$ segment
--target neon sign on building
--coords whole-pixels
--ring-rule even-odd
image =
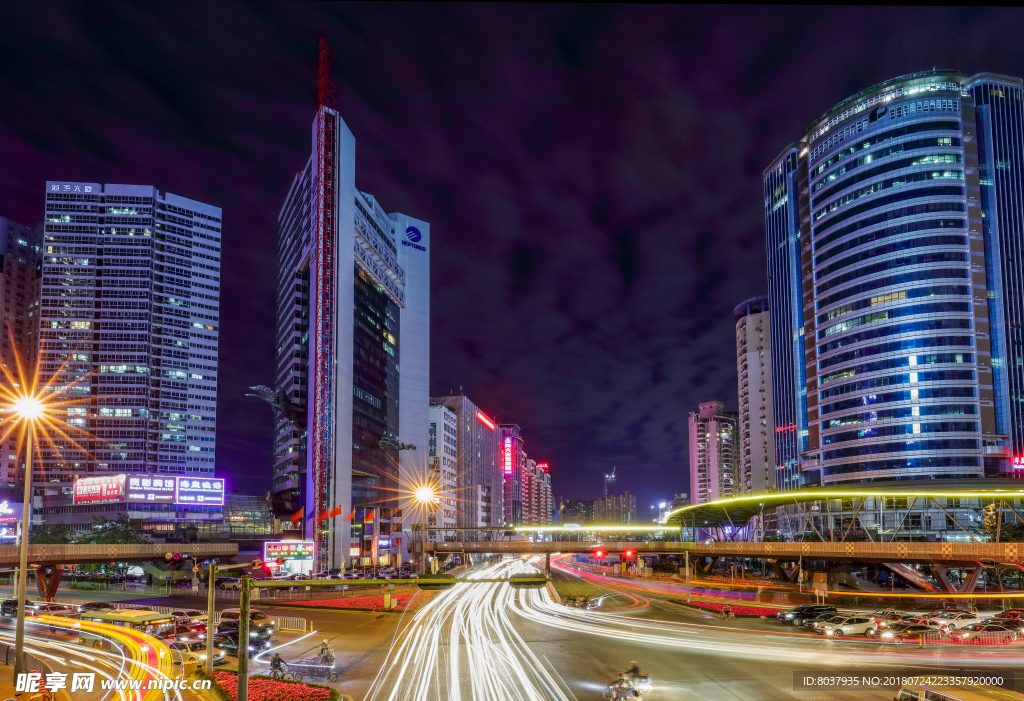
[[[504,474],[511,475],[513,471],[513,441],[512,437],[507,437],[504,440],[503,457]]]
[[[1013,456],[1013,465],[1014,469],[1024,469],[1024,456]]]

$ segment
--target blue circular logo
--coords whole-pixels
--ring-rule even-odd
[[[406,237],[411,241],[415,243],[420,241],[422,239],[422,235],[420,231],[414,226],[409,226],[406,231]]]

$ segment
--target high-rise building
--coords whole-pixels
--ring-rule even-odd
[[[726,412],[722,401],[701,402],[699,410],[689,413],[689,450],[691,493],[692,504],[705,503],[720,498],[734,496],[739,493],[739,475],[738,471],[739,449],[737,437],[737,426],[738,416],[736,412]]]
[[[526,458],[522,481],[523,488],[522,525],[532,526],[543,525],[551,525],[552,500],[549,464],[545,462],[539,463],[532,459]]]
[[[220,208],[145,186],[51,181],[46,183],[38,368],[38,375],[57,399],[83,400],[68,408],[65,422],[88,433],[74,442],[61,439],[40,446],[41,459],[33,477],[51,485],[71,486],[73,478],[118,473],[172,474],[201,477],[214,473],[219,315],[221,220]],[[191,506],[197,512],[220,507]]]
[[[775,430],[772,406],[772,385],[770,324],[768,300],[767,296],[750,299],[736,307],[734,313],[736,321],[740,452],[739,456],[740,492],[744,494],[763,493],[776,488],[775,443]]]
[[[593,503],[594,523],[598,525],[614,525],[619,524],[634,525],[638,522],[636,496],[627,491],[622,494],[605,496]]]
[[[286,514],[304,512],[306,537],[315,541],[317,569],[358,561],[386,563],[403,551],[402,539],[391,534],[418,522],[420,510],[410,507],[403,518],[398,515],[413,486],[428,480],[429,263],[430,229],[427,223],[399,213],[386,214],[374,197],[355,187],[355,138],[335,108],[320,106],[311,128],[311,156],[293,181],[279,216],[276,388],[279,395],[274,448],[273,487],[275,502]]]
[[[500,433],[495,422],[464,394],[430,398],[432,403],[447,407],[454,413],[457,421],[458,438],[456,463],[458,528],[497,528],[503,526],[504,480],[501,466]]]
[[[33,229],[0,216],[0,276],[3,299],[2,313],[3,327],[0,342],[0,361],[5,372],[0,373],[0,381],[8,392],[17,393],[23,383],[30,384],[34,376],[38,349],[39,295],[41,279],[41,231],[39,227]],[[21,483],[24,467],[24,455],[18,453],[18,436],[12,432],[0,441],[0,487],[15,488]]]
[[[801,140],[787,148],[765,171],[765,214],[769,268],[776,451],[780,490],[805,484],[978,477],[1008,474],[1024,452],[1024,337],[1016,329],[1022,325],[1024,289],[1015,263],[1024,239],[1024,180],[1015,163],[1024,159],[1021,79],[985,73],[968,77],[954,71],[932,70],[888,80],[846,99],[815,120]]]
[[[504,483],[504,525],[511,527],[523,525],[523,481],[526,459],[520,427],[516,424],[499,424],[501,439],[500,452],[500,460]]]
[[[443,405],[431,404],[429,408],[430,425],[428,438],[432,480],[437,487],[439,499],[438,508],[430,514],[428,525],[443,528],[456,528],[458,512],[456,505],[457,486],[456,473],[457,466],[458,424],[455,413]]]

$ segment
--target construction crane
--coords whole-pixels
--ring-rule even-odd
[[[617,467],[613,466],[611,473],[605,473],[604,478],[604,495],[605,497],[609,496],[609,485],[613,484],[616,480],[615,471]]]

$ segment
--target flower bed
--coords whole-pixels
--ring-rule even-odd
[[[374,611],[384,611],[384,596],[380,595],[343,598],[321,599],[288,602],[290,606],[318,607]],[[392,595],[392,599],[398,599],[393,610],[400,611],[414,610],[424,603],[433,592],[422,591],[417,594],[402,594]]]
[[[774,616],[783,608],[779,607],[745,606],[746,605],[736,605],[732,607],[732,613],[739,617],[751,617]],[[674,603],[702,610],[708,610],[720,613],[726,604],[721,604],[701,602],[686,602],[682,600],[673,600]]]
[[[261,675],[250,675],[248,682],[248,698],[252,701],[338,701],[339,693],[335,690],[327,687],[299,682],[275,680]],[[215,671],[209,677],[229,701],[237,701],[238,677],[236,672],[222,670]]]

